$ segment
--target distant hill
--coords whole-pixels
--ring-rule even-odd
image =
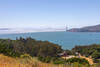
[[[70,32],[100,32],[100,25],[97,25],[93,26],[88,26],[80,28],[73,28],[66,31]]]

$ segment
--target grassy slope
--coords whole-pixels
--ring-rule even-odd
[[[57,65],[51,64],[43,63],[39,61],[35,58],[29,58],[31,59],[27,58],[29,59],[25,58],[14,58],[6,56],[5,56],[2,54],[0,54],[0,67],[72,67],[72,66],[64,65]],[[73,67],[79,67],[77,63],[76,62],[73,66]],[[100,63],[99,65],[94,65],[90,67],[100,67]],[[83,65],[85,66],[79,66],[82,67],[89,67],[87,66]]]
[[[25,59],[21,58],[15,58],[17,59],[5,56],[2,54],[0,54],[0,67],[63,67],[61,65],[57,66],[59,65],[49,64],[40,62],[37,60],[36,59],[36,58],[29,59],[25,58],[27,59],[23,58]]]

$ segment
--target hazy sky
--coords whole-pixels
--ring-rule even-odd
[[[4,27],[13,28],[31,28],[38,27],[36,28],[47,27],[63,27],[67,26],[71,28],[74,27],[80,27],[84,26],[100,24],[100,0],[0,0],[0,28]]]

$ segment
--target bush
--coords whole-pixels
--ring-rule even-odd
[[[52,62],[55,64],[64,64],[65,62],[66,61],[62,61],[59,60],[57,61]]]
[[[38,61],[39,60],[46,63],[50,63],[51,62],[55,64],[64,64],[66,61],[64,59],[56,57],[38,57]]]
[[[89,64],[89,63],[86,59],[80,58],[73,58],[66,60],[66,62],[71,63],[78,62],[80,64]]]
[[[19,57],[21,58],[30,58],[32,57],[28,54],[24,54]]]
[[[39,60],[46,63],[50,63],[52,59],[51,57],[44,57],[46,58],[42,57],[38,57],[38,61]]]

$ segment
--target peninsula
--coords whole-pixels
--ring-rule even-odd
[[[84,27],[80,28],[73,28],[66,31],[70,32],[100,32],[100,23],[99,25],[89,26]]]

